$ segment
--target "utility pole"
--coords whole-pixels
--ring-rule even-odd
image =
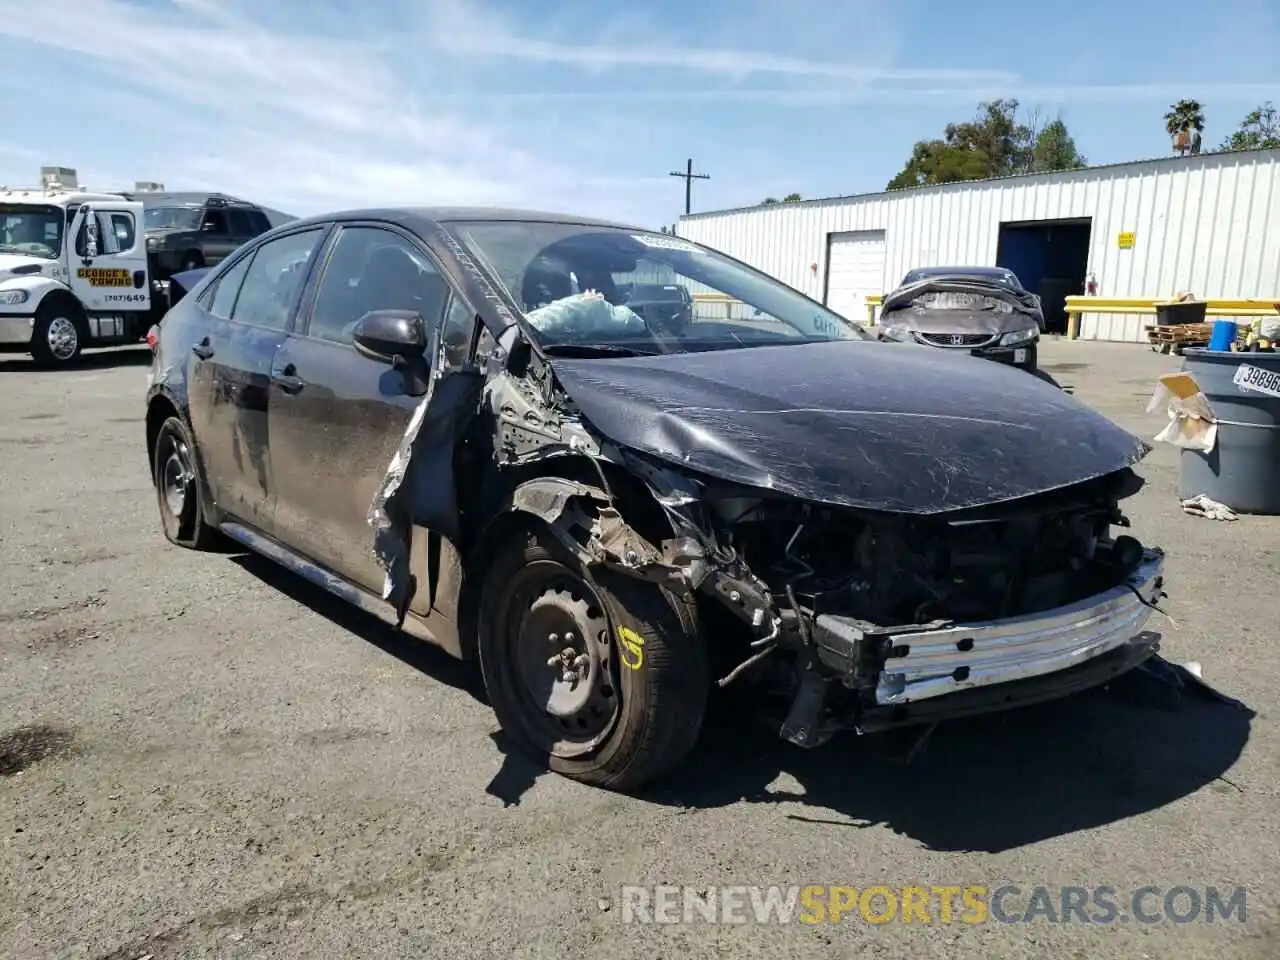
[[[707,174],[693,174],[693,161],[690,157],[687,161],[686,171],[682,172],[677,172],[673,171],[668,175],[681,178],[685,180],[685,215],[691,214],[691,191],[692,181],[696,179],[706,180],[711,178]]]

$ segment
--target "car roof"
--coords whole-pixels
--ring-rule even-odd
[[[940,275],[973,276],[977,277],[992,276],[999,277],[1014,276],[1013,271],[1007,268],[984,266],[937,266],[935,267],[924,267],[911,269],[908,273]]]
[[[127,194],[132,199],[140,201],[149,206],[154,202],[159,205],[176,206],[202,207],[214,198],[220,198],[225,206],[235,206],[258,207],[254,203],[228,195],[215,192],[162,192],[139,191]]]
[[[308,216],[287,222],[289,227],[339,220],[383,220],[421,227],[437,223],[466,222],[511,222],[550,223],[579,226],[591,226],[653,232],[633,225],[577,215],[517,208],[433,206],[408,206],[349,209]]]

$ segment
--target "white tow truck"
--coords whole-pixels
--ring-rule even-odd
[[[165,285],[151,282],[143,217],[144,204],[113,193],[89,192],[47,176],[44,185],[34,188],[0,188],[0,353],[30,353],[42,367],[59,367],[73,362],[84,348],[139,343],[167,305]]]

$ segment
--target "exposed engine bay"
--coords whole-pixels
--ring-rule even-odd
[[[515,490],[514,507],[541,517],[586,564],[604,564],[695,597],[700,605],[732,616],[707,619],[716,626],[712,641],[736,661],[718,683],[760,683],[792,704],[781,734],[801,746],[817,745],[842,728],[874,729],[900,722],[889,715],[895,706],[974,686],[1045,672],[1132,638],[1162,594],[1159,552],[1116,530],[1129,525],[1118,504],[1143,486],[1129,467],[1064,488],[999,504],[925,517],[832,506],[719,481],[613,445],[566,408],[553,422],[531,413],[537,397],[529,379],[502,377],[490,385],[489,396],[499,419],[500,459],[510,466],[540,462],[553,474],[557,458],[590,462],[590,469],[528,479]],[[985,636],[1009,632],[1005,625],[1085,608],[1059,629],[1039,623],[1024,637]],[[642,480],[643,487],[608,482],[621,472]],[[930,662],[911,666],[911,647]],[[665,519],[658,525],[650,519],[656,505]],[[1114,623],[1102,632],[1090,625]]]

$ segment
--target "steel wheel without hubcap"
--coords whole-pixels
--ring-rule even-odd
[[[557,562],[545,561],[522,568],[511,590],[505,634],[510,640],[510,661],[515,667],[520,723],[527,738],[539,749],[559,758],[577,757],[592,751],[608,736],[618,717],[619,704],[608,622],[601,600],[587,583]]]
[[[79,333],[74,322],[66,317],[59,316],[53,318],[49,323],[46,333],[46,340],[50,354],[59,361],[67,361],[76,354],[79,346]]]

